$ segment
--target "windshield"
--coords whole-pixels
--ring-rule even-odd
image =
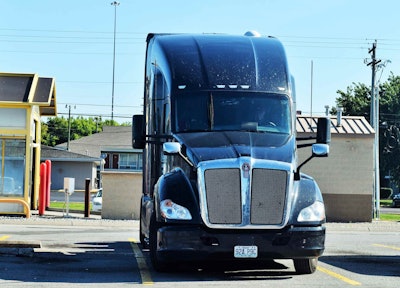
[[[174,132],[223,131],[237,131],[266,132],[290,134],[291,130],[291,122],[290,103],[289,98],[285,95],[270,93],[240,92],[197,92],[192,94],[186,93],[175,95],[173,122]]]

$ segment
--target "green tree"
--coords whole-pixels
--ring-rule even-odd
[[[58,136],[49,133],[48,131],[48,127],[47,123],[42,122],[41,125],[41,143],[48,146],[55,146],[59,139],[58,140]]]
[[[387,81],[379,85],[378,91],[380,100],[379,111],[379,122],[380,142],[379,146],[380,156],[380,172],[381,176],[391,175],[396,184],[400,185],[400,99],[400,76],[396,76],[391,73]],[[340,90],[336,91],[339,95],[336,100],[338,105],[344,108],[343,115],[360,116],[365,116],[369,122],[370,116],[370,87],[360,83],[357,84],[353,83],[353,86],[348,86],[346,92]],[[332,109],[330,113],[336,114],[336,109]]]
[[[370,99],[371,101],[370,92],[370,88],[364,84],[360,83],[353,83],[353,86],[348,86],[346,92],[339,90],[337,92],[340,96],[336,99],[337,105],[343,108],[343,115],[354,116],[364,116],[369,122],[370,108]],[[331,112],[333,114],[337,114],[336,108],[333,108]]]
[[[42,123],[42,144],[44,144],[50,146],[54,146],[61,143],[66,142],[68,138],[68,120],[63,117],[51,117],[53,118],[48,118],[48,120],[46,123]]]
[[[114,120],[106,120],[104,123],[105,126],[119,126],[119,124]]]
[[[58,117],[48,118],[47,122],[41,122],[42,132],[42,139],[41,143],[50,146],[54,146],[68,141],[68,133],[70,133],[70,140],[75,140],[85,136],[88,136],[92,134],[97,133],[102,131],[103,126],[119,126],[119,124],[115,121],[108,120],[102,121],[102,119],[98,117],[91,118],[85,118],[81,116],[76,118],[72,117],[68,120],[68,119],[63,117]],[[124,126],[128,126],[128,122],[123,124]],[[70,130],[68,127],[68,122],[70,122]]]
[[[97,132],[96,129],[96,123],[93,118],[84,118],[81,116],[79,117],[71,120],[71,140],[79,139],[79,138],[90,135]]]

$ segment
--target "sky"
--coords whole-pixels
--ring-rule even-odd
[[[285,48],[290,70],[296,81],[297,107],[304,114],[320,115],[325,112],[325,105],[336,106],[337,90],[345,91],[354,83],[363,83],[371,87],[371,67],[366,65],[372,60],[368,50],[377,42],[376,57],[385,63],[376,74],[376,81],[385,82],[390,74],[400,75],[400,22],[398,14],[400,10],[400,0],[336,0],[332,1],[304,0],[168,0],[141,1],[137,0],[119,0],[120,6],[112,6],[110,0],[0,0],[0,72],[21,73],[35,73],[42,77],[55,77],[58,116],[68,117],[69,106],[72,116],[96,117],[101,116],[103,120],[111,119],[112,101],[113,66],[115,64],[114,83],[114,120],[120,123],[131,122],[132,115],[143,113],[143,87],[146,40],[147,33],[219,33],[240,35],[250,30],[257,31],[264,36],[275,36],[282,42]],[[116,20],[115,63],[114,56],[114,20]]]

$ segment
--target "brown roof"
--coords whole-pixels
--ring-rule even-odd
[[[347,134],[368,135],[376,133],[368,122],[363,116],[342,116],[338,126],[338,119],[335,117],[330,117],[331,121],[331,134]],[[296,128],[297,133],[316,133],[318,117],[303,116],[297,115]]]

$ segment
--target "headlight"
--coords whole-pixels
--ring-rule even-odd
[[[167,219],[184,220],[189,220],[193,219],[188,209],[180,205],[175,203],[171,200],[170,199],[166,199],[166,200],[161,201],[160,206],[162,218],[163,217]]]
[[[301,210],[301,211],[298,216],[297,221],[302,222],[323,221],[325,218],[325,210],[323,202],[315,201],[313,204]]]

